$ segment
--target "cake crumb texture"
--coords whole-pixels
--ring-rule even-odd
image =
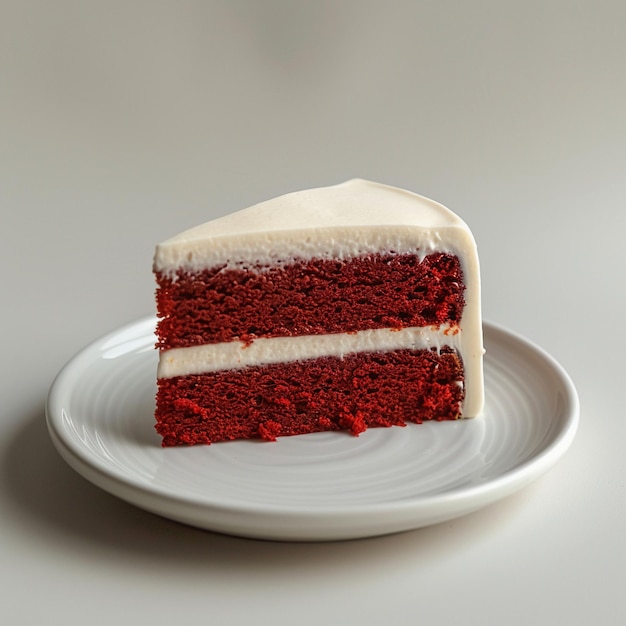
[[[158,347],[163,350],[182,347],[239,340],[248,341],[261,337],[309,335],[356,331],[377,328],[400,328],[459,323],[465,303],[462,270],[457,256],[443,253],[432,253],[421,259],[415,254],[398,255],[389,253],[353,258],[348,261],[317,259],[269,268],[259,268],[255,271],[219,267],[193,274],[182,272],[174,279],[158,273],[157,308],[160,319],[158,327]]]
[[[163,446],[202,444],[242,438],[257,438],[272,441],[278,437],[330,430],[346,430],[355,436],[371,427],[403,426],[408,422],[420,423],[426,420],[453,420],[459,417],[464,394],[462,362],[454,351],[445,348],[439,352],[434,350],[379,352],[346,355],[342,358],[328,357],[307,361],[261,366],[158,380],[156,428],[162,438]]]

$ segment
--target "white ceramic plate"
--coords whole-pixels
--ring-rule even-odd
[[[162,448],[153,423],[157,355],[154,349],[154,318],[147,318],[119,329],[85,348],[62,369],[50,390],[47,407],[48,427],[54,444],[68,464],[97,486],[144,509],[191,525],[225,533],[265,539],[314,541],[359,538],[403,531],[447,520],[479,509],[524,487],[551,467],[569,447],[577,427],[579,410],[576,390],[563,368],[541,349],[513,333],[485,323],[486,408],[483,416],[476,419],[367,430],[358,437],[338,432],[279,438],[278,442],[240,441],[193,447]]]

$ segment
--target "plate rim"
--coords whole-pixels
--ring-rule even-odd
[[[440,521],[460,516],[492,503],[526,486],[541,476],[555,464],[569,448],[575,437],[580,420],[580,403],[576,388],[568,372],[553,356],[534,342],[518,333],[498,324],[483,320],[483,333],[515,344],[544,362],[560,382],[565,403],[560,413],[560,427],[547,444],[529,458],[498,476],[483,483],[455,488],[444,492],[387,502],[383,506],[379,503],[355,503],[347,505],[318,506],[313,510],[300,505],[292,506],[275,503],[247,503],[237,499],[230,501],[220,497],[219,502],[194,494],[179,495],[156,483],[149,486],[140,482],[134,475],[111,468],[65,433],[63,426],[63,397],[75,386],[70,382],[75,377],[74,372],[84,360],[92,361],[103,357],[92,355],[112,339],[132,332],[136,337],[154,333],[156,316],[144,316],[107,333],[89,343],[73,355],[58,372],[51,385],[47,398],[45,412],[47,427],[54,446],[65,461],[82,476],[100,488],[135,505],[172,519],[210,530],[258,538],[283,539],[284,531],[273,537],[260,531],[234,532],[202,519],[210,513],[229,516],[253,515],[275,519],[308,520],[312,516],[323,522],[361,515],[376,519],[389,514],[412,514],[439,508],[458,509],[463,503],[475,501],[477,506],[466,507],[460,512],[444,516]],[[402,529],[383,532],[368,532],[351,535],[345,531],[341,538],[355,538],[397,532]],[[308,533],[296,533],[296,540],[309,540]],[[416,524],[403,530],[430,524]],[[177,515],[177,506],[181,514]]]

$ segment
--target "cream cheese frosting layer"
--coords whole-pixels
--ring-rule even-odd
[[[287,337],[259,338],[250,343],[239,341],[202,345],[166,350],[161,353],[157,375],[160,379],[165,378],[243,368],[250,366],[276,364],[331,356],[341,358],[347,354],[363,352],[382,352],[403,349],[421,350],[434,348],[438,350],[445,346],[460,350],[460,331],[447,326],[443,327],[416,327],[401,329],[377,329],[360,331],[352,333],[341,333]]]
[[[159,244],[154,257],[154,271],[175,276],[177,270],[196,271],[222,265],[230,267],[255,266],[290,262],[294,259],[331,258],[343,259],[381,251],[391,251],[399,253],[416,253],[422,256],[435,251],[463,254],[472,250],[474,243],[469,227],[454,213],[438,203],[408,191],[356,178],[338,185],[290,193],[206,223],[181,233]]]

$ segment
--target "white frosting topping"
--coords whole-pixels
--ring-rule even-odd
[[[179,267],[192,272],[219,265],[244,266],[283,263],[294,259],[329,258],[348,258],[374,252],[387,251],[419,253],[421,257],[433,251],[456,252],[470,229],[455,213],[440,204],[411,192],[355,178],[339,185],[291,193],[206,223],[174,236],[157,246],[153,270],[173,275]]]
[[[483,355],[479,265],[475,241],[469,228],[456,214],[440,204],[411,192],[367,181],[356,179],[334,186],[291,193],[198,226],[173,237],[157,246],[153,269],[175,279],[177,270],[196,271],[217,266],[254,268],[316,258],[347,259],[369,253],[413,253],[423,257],[432,252],[445,252],[457,255],[461,262],[466,288],[465,305],[458,335],[446,335],[446,344],[453,341],[461,356],[465,369],[465,400],[463,415],[470,417],[481,412],[484,400],[482,361]],[[440,339],[433,339],[432,331],[409,329],[398,331],[384,329],[348,335],[337,334],[320,336],[258,339],[245,348],[238,342],[170,350],[161,353],[159,377],[175,376],[182,372],[200,373],[208,368],[242,367],[263,361],[269,363],[288,361],[297,358],[312,358],[308,344],[319,345],[324,355],[336,354],[325,350],[337,349],[341,353],[365,350],[388,350],[416,345],[427,336],[438,347]]]

